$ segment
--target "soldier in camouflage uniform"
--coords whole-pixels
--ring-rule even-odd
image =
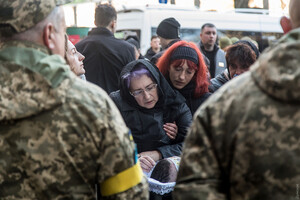
[[[105,199],[148,199],[147,184],[135,155],[133,142],[129,138],[128,129],[125,125],[118,110],[103,90],[96,86],[82,81],[74,75],[64,61],[64,39],[65,29],[64,14],[59,2],[54,0],[0,0],[0,38],[1,42],[0,55],[0,199],[96,199],[95,183],[99,185],[101,196]]]
[[[184,145],[184,149],[174,192],[175,199],[183,199],[220,200],[224,199],[239,200],[294,200],[299,199],[300,169],[300,11],[300,0],[290,0],[290,7],[291,23],[293,30],[283,37],[277,45],[266,50],[252,67],[250,71],[231,81],[218,91],[196,112],[192,126]]]

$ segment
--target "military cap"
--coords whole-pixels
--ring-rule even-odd
[[[225,36],[224,36],[220,38],[219,45],[221,49],[223,49],[232,44],[232,42],[229,37]]]
[[[71,2],[71,0],[0,0],[0,36],[3,31],[7,32],[11,31],[11,34],[15,33],[19,33],[27,30],[34,26],[48,16],[56,6],[59,6]]]

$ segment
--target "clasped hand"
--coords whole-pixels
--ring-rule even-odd
[[[166,123],[163,125],[163,129],[164,129],[166,133],[169,138],[174,140],[176,138],[178,130],[178,128],[175,122],[171,123]]]

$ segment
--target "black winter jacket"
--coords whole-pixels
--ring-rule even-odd
[[[108,28],[98,27],[99,28],[94,28],[89,32],[87,37],[75,45],[78,51],[85,56],[84,62],[86,79],[91,82],[99,86],[105,90],[109,94],[110,92],[118,90],[118,83],[119,75],[123,67],[127,64],[135,59],[135,55],[134,48],[128,42],[121,40],[115,38],[112,32],[107,29]]]
[[[181,41],[181,39],[175,39],[169,43],[166,48],[156,54],[150,59],[151,63],[152,63],[156,65],[158,60],[163,54],[167,49],[175,43],[179,41]]]
[[[181,155],[182,145],[188,129],[192,120],[192,116],[190,110],[185,103],[185,99],[178,92],[173,90],[167,82],[156,66],[154,66],[149,62],[145,60],[138,60],[130,63],[122,69],[121,76],[131,71],[138,63],[143,63],[150,72],[158,85],[158,91],[159,99],[154,108],[150,109],[146,109],[139,106],[133,96],[131,96],[125,84],[120,81],[120,90],[109,94],[119,109],[127,125],[131,130],[134,140],[137,145],[138,152],[157,150],[161,152],[163,158]],[[163,128],[163,124],[169,122],[175,122],[178,127],[178,132],[175,140],[170,139],[166,134]]]
[[[152,47],[150,47],[147,51],[145,55],[145,59],[146,57],[149,61],[156,53],[152,50]],[[161,48],[159,52],[163,50]]]

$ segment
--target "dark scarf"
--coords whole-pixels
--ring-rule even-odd
[[[123,100],[127,100],[126,101],[129,105],[142,112],[149,113],[156,113],[162,111],[166,107],[168,107],[174,105],[182,104],[185,100],[178,92],[173,90],[168,83],[164,77],[160,72],[157,67],[146,60],[142,59],[134,61],[133,61],[126,65],[121,72],[120,77],[120,94]],[[157,87],[158,91],[158,95],[159,99],[154,108],[150,109],[149,109],[139,106],[135,99],[129,92],[129,90],[123,81],[121,77],[127,73],[132,71],[132,69],[139,63],[143,64],[143,65],[149,70],[155,81],[158,85]]]
[[[174,87],[169,77],[169,75],[167,75],[166,79],[171,87],[175,90],[176,90],[186,99],[186,103],[190,109],[192,105],[192,100],[194,97],[194,92],[196,85],[195,87],[195,82],[192,80],[184,87],[182,89],[178,89]]]

